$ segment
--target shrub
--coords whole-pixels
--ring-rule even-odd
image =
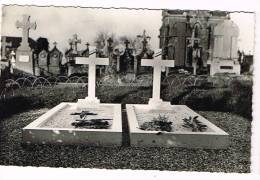
[[[228,87],[224,88],[202,89],[199,87],[183,88],[178,90],[178,95],[171,96],[171,102],[174,104],[184,104],[196,110],[220,111],[234,112],[235,113],[250,119],[252,118],[252,84],[253,86],[252,80],[248,79],[235,79],[230,82]]]
[[[243,80],[235,79],[237,80],[233,80],[230,85],[232,92],[232,98],[231,96],[232,102],[232,108],[234,112],[242,116],[252,119],[252,97],[253,91],[252,93],[253,82],[249,80]]]
[[[180,104],[185,104],[190,107],[196,110],[206,110],[225,111],[229,111],[229,97],[231,96],[231,92],[229,89],[225,88],[220,88],[216,89],[204,90],[199,89],[195,89],[193,90],[180,101]]]
[[[0,102],[0,119],[7,117],[13,114],[21,112],[29,109],[42,107],[43,106],[43,102],[40,99],[36,98],[27,97],[21,96],[15,96],[13,97],[9,97],[5,99],[1,99]]]

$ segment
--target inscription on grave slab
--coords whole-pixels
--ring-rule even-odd
[[[27,55],[20,55],[19,57],[19,61],[22,62],[29,62],[29,56]]]

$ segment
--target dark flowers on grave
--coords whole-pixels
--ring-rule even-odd
[[[84,128],[99,129],[107,129],[110,125],[109,120],[113,120],[111,119],[100,118],[98,119],[88,119],[87,117],[91,115],[96,115],[98,114],[94,113],[87,111],[83,111],[79,113],[73,113],[70,115],[79,115],[79,118],[81,119],[77,119],[76,122],[72,122],[72,124],[70,124],[76,128],[80,128],[80,127]]]
[[[197,116],[192,117],[190,116],[189,118],[185,118],[183,119],[184,123],[182,126],[186,128],[192,128],[192,132],[202,132],[206,130],[207,130],[207,125],[204,124],[197,119],[199,117]]]
[[[172,130],[172,123],[166,115],[164,115],[158,114],[160,115],[157,118],[153,118],[153,120],[149,122],[144,122],[140,127],[141,130],[154,131],[164,131],[171,132]]]

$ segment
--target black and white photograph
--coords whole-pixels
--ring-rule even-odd
[[[239,11],[179,9],[146,9],[57,6],[20,5],[7,4],[2,6],[1,36],[0,87],[0,166],[9,166],[65,168],[118,169],[229,173],[251,173],[252,123],[254,119],[252,113],[255,49],[255,12]]]

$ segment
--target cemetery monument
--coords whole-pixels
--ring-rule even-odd
[[[16,27],[22,29],[22,41],[20,45],[16,51],[16,68],[23,71],[27,73],[34,74],[34,64],[32,55],[32,51],[30,47],[28,42],[29,34],[30,29],[36,30],[36,22],[31,23],[30,20],[30,16],[28,15],[23,15],[23,17],[22,21],[17,21],[16,23]]]

